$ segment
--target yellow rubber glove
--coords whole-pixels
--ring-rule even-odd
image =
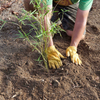
[[[62,58],[66,58],[54,47],[56,46],[51,46],[47,48],[46,52],[49,65],[49,67],[55,69],[60,67],[61,65],[62,67],[62,62],[60,58],[61,57]]]
[[[66,56],[70,57],[69,56],[71,57],[71,60],[73,63],[81,65],[82,63],[77,53],[77,48],[73,46],[69,46],[66,50]]]

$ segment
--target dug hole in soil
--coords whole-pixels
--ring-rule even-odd
[[[94,2],[91,10],[89,14],[87,25],[87,31],[85,39],[81,41],[78,47],[78,53],[82,62],[83,62],[81,66],[76,65],[71,62],[70,58],[63,59],[63,66],[56,70],[50,69],[49,70],[49,75],[47,72],[43,66],[43,65],[38,63],[36,60],[39,56],[38,52],[36,51],[32,52],[33,47],[32,49],[28,42],[23,39],[16,38],[16,34],[19,34],[18,29],[20,28],[15,25],[11,24],[5,24],[5,25],[0,32],[0,100],[99,100],[100,98],[100,1],[98,0],[94,0]],[[21,0],[16,0],[11,6],[1,11],[0,12],[0,19],[12,21],[17,21],[13,14],[18,14],[16,15],[21,16],[22,9],[24,9],[23,1]],[[54,44],[59,51],[65,56],[66,56],[65,52],[67,47],[70,45],[71,38],[67,36],[64,32],[62,32],[62,36],[61,38],[59,34],[55,34],[54,39]],[[0,6],[4,5],[2,4],[7,4],[7,2],[11,2],[14,0],[1,0],[0,2]],[[24,31],[28,31],[31,27],[24,26]],[[0,21],[0,25],[2,24]]]

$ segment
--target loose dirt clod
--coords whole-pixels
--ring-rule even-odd
[[[6,9],[11,7],[13,3],[17,2],[15,1],[11,2],[10,2],[6,4],[1,5],[0,10],[0,12]]]

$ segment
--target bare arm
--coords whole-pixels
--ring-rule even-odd
[[[44,26],[46,31],[48,31],[48,47],[51,46],[53,46],[53,42],[51,33],[50,32],[51,26],[50,21],[52,14],[52,5],[48,5],[47,8],[49,11],[50,12],[46,14],[44,18]],[[43,7],[43,4],[41,4],[41,7]]]
[[[77,12],[75,24],[73,32],[70,46],[74,46],[77,47],[81,39],[83,34],[86,27],[87,20],[89,12],[89,10],[83,11],[79,9],[78,10]]]

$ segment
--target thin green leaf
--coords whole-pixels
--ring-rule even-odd
[[[3,28],[6,23],[6,20],[0,28],[0,30]]]
[[[25,38],[25,36],[23,34],[20,30],[17,31],[21,34],[16,34],[20,37],[18,38]]]

